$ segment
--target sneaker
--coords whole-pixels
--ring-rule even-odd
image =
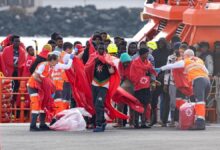
[[[141,125],[140,129],[141,128],[143,128],[147,129],[148,127],[148,129],[152,127],[151,126],[145,125]]]
[[[42,131],[36,126],[30,126],[30,131]]]
[[[96,126],[96,128],[92,131],[95,132],[104,132],[103,127],[104,126]]]
[[[148,125],[152,127],[153,126],[158,123],[155,121],[153,122],[152,122]]]
[[[140,129],[140,126],[138,125],[134,125],[135,130],[136,129]]]
[[[118,124],[113,125],[114,128],[120,128],[124,126],[122,125],[121,125],[117,123]]]
[[[47,131],[52,130],[45,124],[39,126],[40,130],[45,131]]]
[[[107,124],[108,123],[103,123],[102,126],[103,131],[105,131]]]
[[[167,124],[166,123],[162,123],[161,126],[162,127],[167,127]]]
[[[203,119],[198,118],[197,120],[196,118],[195,125],[191,128],[188,130],[205,130],[206,129],[205,124],[205,120]]]
[[[94,125],[92,124],[87,124],[86,128],[89,130],[92,129],[94,129]]]
[[[176,127],[175,124],[175,123],[176,122],[172,121],[167,125],[170,127]]]

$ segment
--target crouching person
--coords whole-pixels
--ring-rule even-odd
[[[146,111],[147,107],[150,102],[150,89],[151,75],[155,75],[156,77],[156,73],[150,61],[147,60],[149,50],[146,48],[141,48],[139,52],[140,56],[138,58],[134,60],[131,66],[131,74],[130,72],[132,83],[133,81],[134,89],[134,94],[137,99],[143,104],[144,108],[144,112],[143,114],[135,113],[135,128],[140,128],[139,123],[139,117],[141,114],[141,128],[150,128],[146,123]]]
[[[48,54],[48,57],[46,62],[43,62],[38,65],[35,71],[29,80],[27,85],[28,87],[28,92],[30,96],[31,104],[31,116],[30,131],[50,130],[48,126],[46,125],[45,121],[46,117],[46,113],[44,112],[44,108],[48,106],[44,106],[45,103],[45,99],[41,100],[40,91],[44,93],[44,96],[49,94],[47,93],[52,89],[48,89],[44,88],[43,91],[41,88],[42,86],[48,83],[42,82],[47,78],[51,79],[51,75],[54,69],[67,69],[71,68],[73,55],[72,54],[71,58],[67,64],[62,64],[58,63],[58,56],[54,54]],[[40,117],[40,124],[39,129],[36,124],[38,116]],[[48,100],[48,99],[46,100],[47,102]]]
[[[199,58],[194,56],[194,52],[191,50],[189,49],[184,52],[184,60],[181,60],[173,64],[169,64],[160,68],[159,71],[161,71],[178,68],[184,68],[184,71],[187,75],[188,80],[193,86],[193,93],[196,101],[195,108],[195,118],[196,118],[194,127],[191,129],[196,130],[205,130],[205,101],[207,98],[208,94],[210,90],[210,81],[208,76],[209,74],[207,69],[205,66],[204,62]]]

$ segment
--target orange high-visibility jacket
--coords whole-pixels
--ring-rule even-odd
[[[186,73],[188,78],[188,81],[191,82],[197,78],[201,77],[205,77],[208,78],[208,71],[205,66],[203,61],[200,58],[196,57],[191,57],[193,58],[188,58],[184,60],[185,64],[184,69],[184,73]]]
[[[43,78],[52,76],[51,75],[53,70],[49,65],[48,62],[43,62],[39,64],[36,69],[34,73],[30,78],[28,81],[28,86],[33,87],[31,88],[36,88],[38,83],[37,82],[34,78],[33,76],[40,66],[44,65],[44,69],[41,75],[39,75]]]

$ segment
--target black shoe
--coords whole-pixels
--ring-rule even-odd
[[[153,122],[152,122],[148,125],[152,127],[153,126],[158,123],[155,121]]]
[[[30,131],[42,131],[36,126],[30,126]]]
[[[146,128],[144,129],[151,128],[151,126],[145,125],[141,125],[140,129],[141,128]]]
[[[161,127],[167,127],[167,124],[166,123],[162,123]]]
[[[198,118],[195,122],[195,125],[191,128],[188,130],[205,130],[206,129],[205,124],[205,120],[203,119]]]
[[[50,127],[51,126],[57,121],[54,117],[50,123]]]
[[[40,130],[45,131],[47,131],[52,130],[45,124],[39,126]]]
[[[89,129],[94,129],[94,125],[92,124],[87,124],[86,129],[91,130]]]
[[[140,126],[138,125],[134,125],[135,130],[136,129],[140,129]]]
[[[103,123],[102,126],[103,131],[105,131],[107,124],[108,123]]]

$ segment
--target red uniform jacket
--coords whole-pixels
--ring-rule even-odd
[[[95,53],[91,54],[89,59],[85,67],[86,74],[88,79],[89,84],[90,82],[90,87],[92,82],[92,81],[94,77],[95,61],[97,59],[98,59],[103,63],[109,64],[110,65],[114,67],[116,72],[113,74],[111,76],[109,80],[110,84],[109,83],[109,88],[107,94],[105,103],[106,111],[107,115],[112,119],[119,118],[124,119],[128,119],[129,117],[116,110],[112,105],[111,103],[111,99],[112,97],[115,93],[120,84],[120,77],[118,72],[114,64],[111,60],[111,56],[107,54],[106,54],[103,56],[96,54],[98,53]]]
[[[134,89],[135,91],[146,88],[150,88],[150,77],[146,75],[148,72],[156,76],[157,74],[153,68],[152,64],[149,62],[151,61],[145,60],[145,62],[142,61],[140,57],[133,61],[133,62],[131,66],[131,72],[130,77],[131,75],[131,81],[132,81],[134,85]]]

